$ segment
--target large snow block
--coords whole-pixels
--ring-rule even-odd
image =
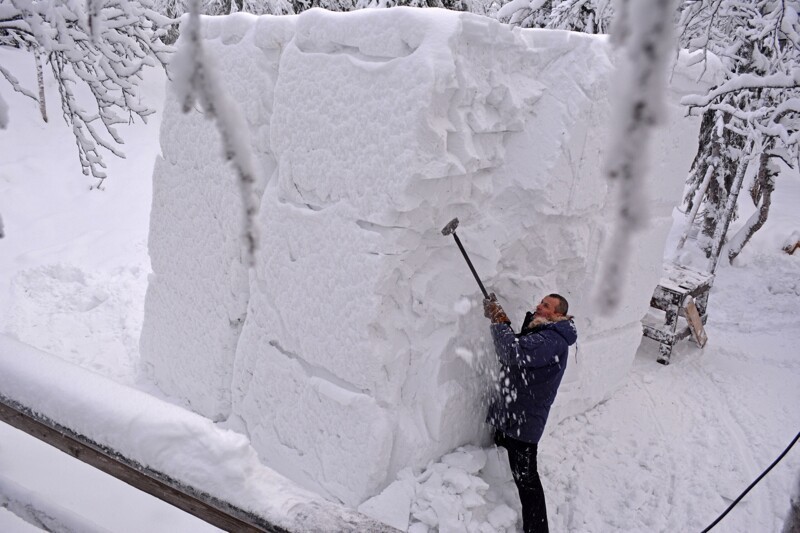
[[[651,222],[637,240],[620,309],[612,314],[591,306],[603,264],[603,246],[614,228],[616,200],[601,172],[608,131],[610,81],[614,73],[612,51],[605,38],[557,31],[519,30],[478,16],[438,10],[394,9],[339,13],[311,10],[295,17],[237,17],[206,22],[206,49],[219,58],[218,69],[249,107],[251,141],[270,177],[260,188],[258,259],[246,282],[236,241],[241,206],[237,197],[211,203],[207,198],[226,198],[235,186],[220,156],[194,127],[175,126],[190,119],[168,110],[162,135],[163,162],[157,165],[151,249],[155,274],[148,295],[142,346],[148,369],[158,385],[200,409],[209,394],[217,395],[210,412],[225,416],[248,433],[263,462],[310,488],[354,506],[380,491],[405,466],[420,467],[458,446],[486,439],[485,402],[494,358],[479,291],[451,237],[441,236],[441,228],[456,215],[461,221],[458,232],[486,286],[497,294],[515,324],[549,291],[567,296],[579,328],[580,362],[573,365],[553,411],[553,422],[600,402],[627,373],[641,335],[640,322],[659,277],[664,240],[692,153],[698,122],[683,116],[672,91],[668,124],[656,134],[649,182]],[[204,175],[183,151],[202,152],[203,162],[219,169],[192,188],[157,186]],[[176,210],[200,203],[206,210],[200,223]],[[194,247],[177,248],[182,238]]]

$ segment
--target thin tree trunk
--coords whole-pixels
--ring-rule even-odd
[[[686,226],[677,246],[679,251],[684,245],[688,237],[700,206],[708,188],[712,176],[716,170],[716,166],[708,165],[707,169],[702,183],[695,193],[692,204],[692,209],[686,219]]]
[[[717,221],[711,252],[709,260],[708,271],[713,274],[715,272],[729,226],[733,218],[737,203],[738,196],[750,161],[740,159],[735,177],[728,195],[725,208],[722,214],[722,220]],[[748,153],[747,149],[742,153]]]
[[[43,76],[42,55],[41,49],[37,49],[34,54],[37,74],[39,109],[44,122],[48,122],[48,119],[46,107],[45,93]]]
[[[752,237],[763,225],[767,219],[771,203],[771,194],[774,189],[774,177],[769,172],[768,167],[769,155],[762,153],[760,157],[758,178],[757,183],[760,188],[760,192],[761,200],[759,210],[751,217],[743,228],[733,237],[728,254],[728,260],[732,263]]]

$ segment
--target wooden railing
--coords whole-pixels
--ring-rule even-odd
[[[263,518],[144,466],[65,427],[0,394],[0,420],[138,489],[162,500],[223,530],[238,532],[265,532],[288,533],[292,531],[313,531],[316,523],[324,522],[326,531],[357,531],[390,533],[398,530],[349,509],[330,503],[329,508],[311,503],[309,509],[305,511],[311,522],[308,529],[302,527],[291,530],[270,523]]]

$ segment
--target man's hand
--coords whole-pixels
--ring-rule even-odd
[[[490,319],[493,324],[498,323],[510,323],[510,321],[502,308],[497,301],[495,294],[491,293],[489,298],[483,300],[484,316]]]

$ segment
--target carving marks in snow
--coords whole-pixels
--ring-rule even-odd
[[[520,131],[544,89],[528,74],[536,56],[516,34],[499,31],[497,22],[472,16],[415,19],[413,26],[402,16],[382,33],[351,27],[357,18],[304,16],[298,19],[296,34],[283,53],[275,91],[275,100],[293,101],[294,106],[277,108],[271,124],[271,135],[279,168],[277,179],[280,198],[296,205],[313,205],[320,208],[344,201],[356,208],[361,216],[370,219],[389,210],[408,210],[408,198],[416,195],[419,181],[462,176],[498,166],[503,162],[505,133]],[[369,194],[359,187],[364,182],[370,182]],[[433,28],[418,27],[422,21],[437,28]]]
[[[530,77],[536,59],[535,54],[517,35],[510,32],[499,32],[495,26],[487,21],[463,16],[455,47],[459,53],[454,55],[456,88],[454,94],[446,93],[448,102],[446,134],[448,155],[458,161],[460,173],[470,173],[500,165],[504,160],[504,137],[507,132],[522,131],[526,118],[543,93],[545,87]]]
[[[334,55],[335,56],[346,56],[355,63],[386,63],[396,59],[405,57],[410,55],[415,51],[407,43],[402,42],[401,47],[403,48],[398,55],[371,55],[362,51],[360,47],[334,42],[317,43],[311,42],[305,43],[299,41],[296,43],[299,49],[304,53]],[[360,65],[364,68],[369,68],[365,65]]]
[[[285,356],[295,361],[302,367],[309,379],[315,379],[322,383],[327,383],[334,386],[344,392],[328,394],[332,398],[339,398],[344,406],[347,402],[345,398],[345,393],[354,394],[369,394],[368,390],[361,389],[350,383],[340,378],[325,368],[311,364],[296,354],[283,349],[278,341],[273,340],[268,343],[275,348]],[[325,390],[334,390],[329,387]]]
[[[431,42],[430,36],[433,19],[429,18],[421,22],[412,10],[401,8],[395,11],[394,23],[390,25],[375,25],[370,13],[354,12],[345,14],[309,11],[298,18],[294,43],[301,52],[308,54],[320,54],[347,57],[355,63],[384,63],[400,58],[406,58],[414,53],[426,42]],[[446,34],[450,34],[450,29],[442,28]],[[445,19],[452,26],[452,21]]]

